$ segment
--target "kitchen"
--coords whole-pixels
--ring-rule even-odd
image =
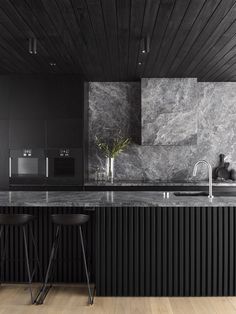
[[[236,145],[236,81],[234,48],[236,31],[235,14],[236,1],[181,0],[139,1],[84,0],[78,1],[56,0],[18,1],[8,0],[0,5],[1,26],[0,45],[0,240],[1,266],[0,312],[7,313],[45,312],[56,313],[88,312],[105,313],[236,313],[236,272],[235,267],[236,245]]]

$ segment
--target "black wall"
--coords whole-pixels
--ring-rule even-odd
[[[77,75],[57,75],[42,76],[28,75],[12,76],[0,76],[0,141],[1,145],[0,156],[0,189],[8,189],[8,166],[9,149],[36,148],[61,148],[65,147],[76,148],[83,148],[83,115],[84,83]]]

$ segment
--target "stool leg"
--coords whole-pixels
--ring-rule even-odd
[[[32,240],[35,252],[35,256],[37,265],[36,266],[38,265],[39,271],[40,280],[43,281],[42,269],[40,261],[38,255],[38,250],[36,242],[34,236],[32,229],[32,225],[29,226],[30,230],[30,233]]]
[[[39,297],[36,303],[39,304],[43,304],[43,302],[46,296],[47,292],[46,290],[47,288],[48,281],[50,277],[51,272],[53,269],[55,258],[59,244],[59,239],[61,228],[59,225],[56,230],[56,233],[52,248],[51,252],[48,266],[46,274],[44,283],[39,294]]]
[[[28,253],[28,249],[26,237],[25,226],[22,227],[23,232],[24,242],[25,251],[26,263],[28,275],[29,285],[31,297],[31,303],[34,304],[34,302],[32,290],[32,279],[30,271],[29,258]]]
[[[86,274],[87,285],[89,296],[89,302],[91,306],[93,303],[93,298],[90,285],[88,269],[87,264],[85,252],[83,237],[82,230],[81,226],[79,226],[80,237],[82,250],[83,256],[84,265]]]

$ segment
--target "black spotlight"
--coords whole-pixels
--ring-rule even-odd
[[[141,51],[143,54],[151,52],[150,51],[150,37],[144,37],[146,38],[142,38],[141,45]]]

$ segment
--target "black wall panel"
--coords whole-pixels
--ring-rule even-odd
[[[0,119],[9,119],[9,114],[10,110],[9,101],[10,94],[9,85],[9,80],[8,76],[0,76]]]
[[[9,139],[10,148],[45,148],[46,146],[46,135],[45,120],[34,120],[29,119],[25,120],[10,120],[10,128],[9,132],[10,140]]]
[[[9,181],[8,182],[9,174],[9,157],[8,153],[9,143],[9,121],[7,120],[0,120],[0,143],[1,147],[0,152],[0,190],[4,190],[8,189]]]
[[[72,75],[71,76],[58,76],[50,77],[45,80],[47,83],[47,112],[46,114],[48,119],[71,119],[82,118],[83,108],[83,82],[82,82]]]
[[[32,76],[15,76],[9,79],[9,89],[10,93],[9,97],[10,119],[46,119],[47,107],[49,104],[47,93],[47,85],[43,78]]]
[[[189,207],[181,208],[177,207],[171,208],[132,208],[101,208],[97,209],[96,219],[97,227],[96,235],[97,253],[96,273],[97,295],[106,296],[224,296],[236,295],[236,207],[230,208],[215,207],[209,208]]]
[[[82,147],[83,145],[83,123],[82,119],[58,119],[56,120],[47,120],[47,147],[50,148],[61,148],[66,147],[73,148]]]

